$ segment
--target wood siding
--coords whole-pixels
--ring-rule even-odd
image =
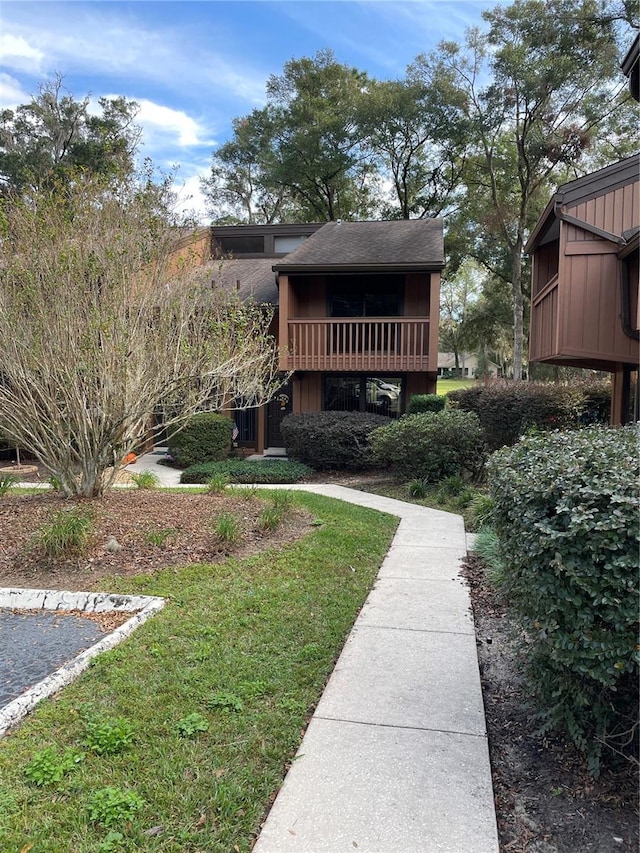
[[[640,224],[640,180],[595,197],[584,200],[563,211],[569,216],[587,223],[587,228],[564,220],[559,213],[560,239],[540,245],[533,252],[530,357],[533,361],[541,360],[615,370],[617,364],[638,364],[638,342],[626,335],[622,326],[621,260],[618,256],[624,233]],[[637,310],[637,294],[631,294],[632,310]],[[606,234],[590,232],[589,227],[598,229]]]

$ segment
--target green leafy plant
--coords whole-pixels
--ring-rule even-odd
[[[145,535],[146,541],[151,545],[162,547],[166,544],[169,539],[175,536],[178,532],[178,528],[158,528],[147,531]]]
[[[372,451],[379,463],[392,467],[400,476],[421,479],[431,483],[438,482],[447,477],[466,472],[476,479],[481,476],[486,458],[486,451],[483,433],[477,416],[470,412],[445,410],[441,412],[407,415],[376,430],[370,437]]]
[[[494,506],[494,502],[490,495],[480,492],[476,492],[471,501],[469,509],[468,519],[474,530],[479,530],[484,526],[490,524],[491,517]]]
[[[291,509],[294,504],[294,497],[291,491],[281,490],[283,491],[274,491],[270,498],[273,507],[284,512]]]
[[[193,416],[181,430],[170,436],[168,446],[169,454],[180,468],[225,459],[230,451],[233,424],[230,418],[218,413],[210,412],[202,412]]]
[[[132,473],[131,477],[137,488],[142,489],[155,489],[160,485],[160,481],[157,475],[152,471],[146,470],[139,473]]]
[[[8,474],[0,474],[0,497],[5,496],[18,481],[16,477],[10,473]]]
[[[129,749],[133,741],[134,733],[133,726],[125,719],[121,717],[115,718],[108,718],[96,716],[88,719],[86,723],[86,730],[84,744],[93,752],[99,755],[114,755]]]
[[[221,472],[221,473],[213,475],[207,482],[207,494],[218,494],[224,492],[228,484],[229,480],[227,475]]]
[[[258,525],[260,529],[268,531],[273,531],[282,523],[283,515],[282,511],[278,508],[274,506],[267,506],[261,511],[258,521]]]
[[[373,431],[389,422],[389,418],[380,415],[348,411],[327,411],[289,414],[282,420],[281,429],[289,456],[318,470],[333,468],[358,469],[370,467],[375,463],[370,449],[369,438]]]
[[[86,806],[89,821],[109,828],[113,826],[123,826],[134,818],[137,812],[143,808],[144,802],[141,797],[132,791],[126,791],[113,787],[106,787],[96,791],[89,799]]]
[[[50,522],[42,526],[35,536],[35,540],[47,557],[53,558],[57,557],[68,551],[81,551],[85,548],[91,533],[93,525],[93,513],[89,510],[77,507],[69,510],[61,510],[54,516]]]
[[[490,450],[514,444],[520,436],[530,432],[545,432],[556,429],[571,428],[595,422],[607,422],[610,393],[610,383],[595,382],[587,383],[579,382],[563,385],[552,383],[506,382],[487,385],[480,385],[451,392],[448,396],[449,406],[477,414]]]
[[[410,496],[417,499],[421,499],[425,498],[429,490],[429,485],[423,478],[416,478],[409,483],[407,488]]]
[[[252,461],[233,459],[223,461],[195,464],[183,471],[180,478],[182,484],[208,483],[210,479],[219,475],[227,476],[229,484],[281,484],[298,482],[313,473],[309,467],[298,462],[279,459]]]
[[[435,394],[411,395],[407,409],[407,414],[416,414],[426,412],[438,412],[444,410],[447,396]]]
[[[38,786],[47,786],[59,783],[65,775],[75,768],[84,758],[84,754],[76,750],[69,748],[60,753],[56,746],[51,746],[35,753],[33,757],[25,769],[25,776],[32,783]]]
[[[219,514],[213,523],[213,530],[218,540],[223,543],[229,545],[233,544],[238,541],[241,534],[240,524],[236,516],[230,513],[223,512]]]
[[[209,727],[209,722],[205,717],[197,712],[194,712],[179,720],[175,725],[175,730],[181,737],[192,738],[198,734],[208,731]]]
[[[563,728],[577,745],[588,754],[591,770],[597,774],[604,745],[610,745],[613,752],[637,751],[637,720],[639,657],[637,627],[640,462],[637,451],[640,429],[636,426],[616,429],[593,427],[571,432],[558,432],[524,438],[513,447],[501,449],[489,461],[489,490],[494,503],[492,521],[500,542],[500,554],[506,566],[504,588],[526,640],[526,666],[548,727]]]
[[[225,691],[219,691],[208,695],[205,700],[206,706],[211,709],[215,708],[230,711],[242,711],[244,707],[242,699],[234,693]]]

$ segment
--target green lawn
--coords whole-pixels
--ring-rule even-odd
[[[303,727],[317,701],[387,549],[398,520],[369,510],[304,493],[294,493],[294,502],[313,513],[313,532],[287,548],[221,564],[170,568],[156,575],[114,580],[108,587],[114,592],[160,595],[168,599],[168,606],[119,647],[100,656],[90,670],[55,698],[44,702],[16,731],[0,741],[0,850],[15,853],[107,853],[111,851],[247,853],[300,740]]]
[[[475,386],[477,381],[473,378],[461,379],[439,379],[437,381],[437,386],[436,393],[440,395],[445,395],[452,391]]]

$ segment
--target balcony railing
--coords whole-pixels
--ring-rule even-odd
[[[288,333],[287,350],[282,357],[281,368],[291,370],[324,371],[394,371],[425,371],[429,369],[429,318],[403,318],[399,317],[368,319],[297,319],[288,321]]]

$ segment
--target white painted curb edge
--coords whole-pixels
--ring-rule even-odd
[[[97,655],[116,646],[149,618],[164,607],[166,601],[161,597],[112,595],[101,593],[77,593],[48,590],[16,589],[0,588],[0,607],[61,610],[78,609],[90,612],[135,611],[132,617],[112,632],[68,662],[0,710],[0,738],[25,718],[42,699],[49,697],[73,681],[86,669]]]

